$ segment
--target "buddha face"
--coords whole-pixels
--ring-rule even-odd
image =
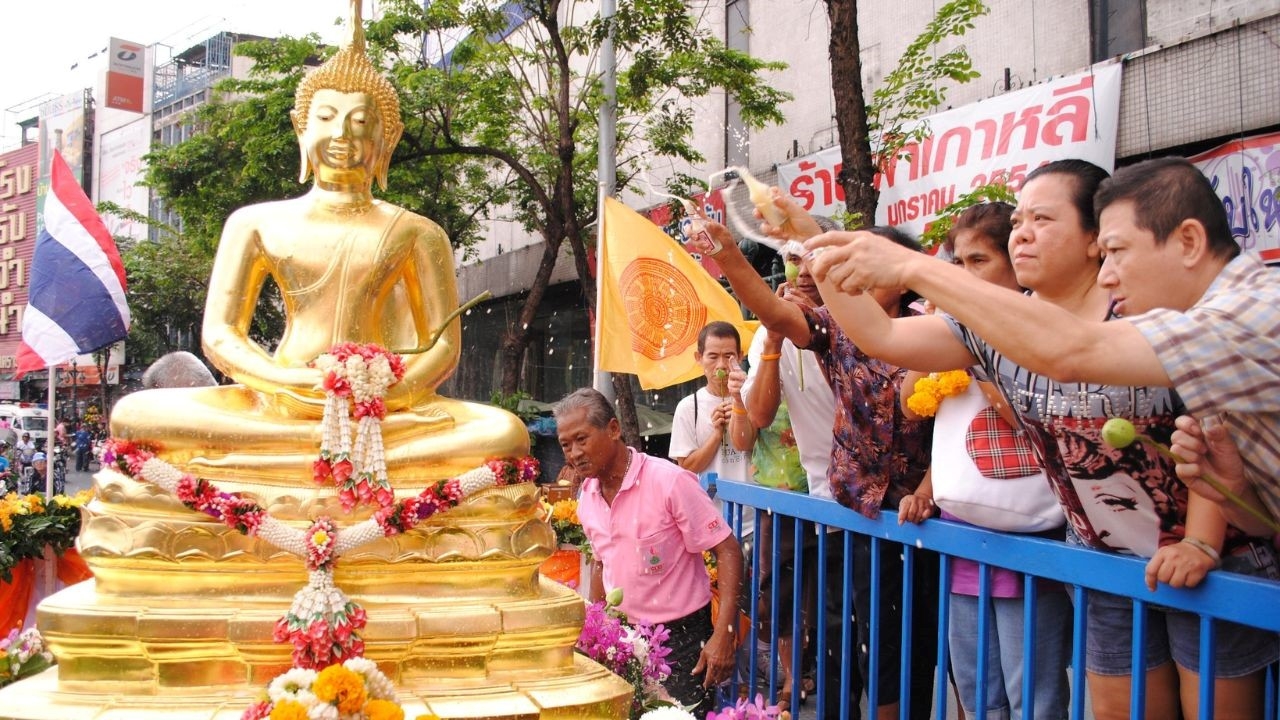
[[[315,94],[310,104],[304,125],[299,126],[298,117],[294,117],[295,128],[299,131],[300,148],[307,163],[314,169],[321,184],[370,186],[384,153],[382,121],[373,98],[369,94],[361,92],[343,92],[331,89],[319,89]]]

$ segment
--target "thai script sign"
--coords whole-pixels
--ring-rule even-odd
[[[38,147],[34,143],[0,156],[0,375],[10,375],[16,366],[16,352],[22,340],[21,333],[22,317],[28,298],[29,270],[36,240],[36,212]]]
[[[1280,159],[1280,133],[1272,133],[1232,141],[1189,159],[1206,175],[1221,199],[1234,237],[1244,250],[1258,253],[1264,261],[1273,264],[1280,263]]]
[[[1004,178],[1015,192],[1030,171],[1049,161],[1070,158],[1086,159],[1110,171],[1114,164],[1121,80],[1120,63],[1098,64],[1086,71],[937,114],[922,120],[928,130],[922,141],[909,143],[897,160],[883,162],[874,182],[880,193],[875,224],[896,226],[918,236],[942,209],[969,190]],[[841,170],[840,149],[837,145],[778,168],[778,185],[814,214],[831,215],[844,210],[844,192],[837,179]],[[905,129],[909,131],[918,125],[910,123]]]

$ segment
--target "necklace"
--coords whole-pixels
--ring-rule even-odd
[[[617,479],[619,486],[628,472],[632,461],[633,454],[628,450],[625,464],[622,473],[620,473]]]

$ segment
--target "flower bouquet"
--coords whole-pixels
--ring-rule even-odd
[[[89,501],[93,495],[88,491],[83,491],[72,497],[57,494],[47,502],[43,494],[18,495],[11,493],[0,499],[0,581],[12,583],[14,566],[26,559],[42,557],[46,544],[60,556],[73,546],[79,532],[81,520],[79,508]]]
[[[551,504],[549,512],[550,521],[557,538],[557,542],[561,547],[572,546],[581,552],[589,562],[592,557],[592,548],[578,516],[578,501],[574,499],[564,499]]]
[[[377,720],[404,720],[405,714],[397,701],[392,683],[370,660],[358,656],[320,670],[294,668],[274,678],[267,688],[267,698],[252,705],[242,714],[241,720]]]
[[[53,665],[55,657],[45,648],[42,636],[35,627],[22,631],[14,628],[5,639],[0,640],[0,653],[3,653],[3,660],[0,666],[0,687],[37,674]]]
[[[777,705],[766,705],[762,694],[757,694],[754,700],[741,699],[734,705],[725,706],[718,712],[710,713],[706,720],[786,720],[791,714]],[[665,707],[647,711],[640,720],[698,720],[692,713],[677,707]]]
[[[664,626],[644,623],[630,623],[617,607],[621,600],[620,591],[614,590],[607,601],[588,605],[583,628],[576,646],[577,650],[623,678],[635,688],[630,715],[634,720],[649,710],[670,705],[661,686],[672,670],[665,660],[670,651],[665,645],[670,633]]]

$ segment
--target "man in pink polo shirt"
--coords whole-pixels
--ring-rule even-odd
[[[735,625],[742,561],[740,545],[693,474],[668,461],[632,450],[621,439],[621,429],[612,405],[600,392],[583,388],[567,396],[555,408],[559,439],[567,462],[584,480],[577,512],[603,570],[591,590],[591,599],[602,600],[606,589],[623,588],[622,610],[632,620],[665,625],[670,631],[668,660],[673,670],[665,690],[699,716],[714,710],[714,687],[729,678],[734,666]],[[711,591],[702,553],[705,549],[714,553],[719,567],[718,587],[723,610],[713,622],[710,609]]]

